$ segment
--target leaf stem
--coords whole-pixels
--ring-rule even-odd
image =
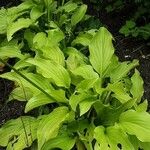
[[[104,103],[107,104],[109,101],[109,97],[111,93],[111,91],[109,91],[105,99]]]

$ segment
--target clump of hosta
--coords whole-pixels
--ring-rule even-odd
[[[95,29],[78,33],[80,34],[71,40],[71,36],[67,36],[66,32],[54,24],[43,31],[36,28],[37,31],[31,32],[30,25],[20,27],[20,21],[24,24],[28,20],[19,20],[12,26],[17,28],[11,32],[12,27],[5,25],[7,37],[10,42],[6,41],[1,43],[0,52],[1,60],[7,59],[13,57],[17,58],[16,63],[12,68],[11,72],[3,73],[0,77],[8,79],[15,82],[14,88],[9,97],[9,101],[13,100],[26,101],[25,114],[35,109],[39,112],[36,116],[23,116],[9,121],[0,128],[0,146],[7,147],[7,150],[20,150],[27,148],[42,150],[58,149],[67,150],[75,149],[82,150],[103,150],[107,149],[114,150],[120,149],[129,150],[137,150],[142,147],[145,150],[149,150],[150,140],[150,115],[146,112],[147,106],[147,101],[141,101],[143,93],[143,81],[135,67],[139,64],[137,59],[130,62],[120,62],[114,53],[114,49],[112,41],[113,37],[106,28]],[[65,10],[72,15],[70,22],[73,27],[82,20],[85,13],[86,6],[78,4],[75,10],[73,9],[76,3],[68,2],[67,6],[61,7],[56,11],[46,6],[46,12],[53,10],[52,16],[47,16],[49,20],[54,14]],[[19,35],[13,33],[23,28],[28,28],[23,34],[26,40],[18,44]],[[51,8],[55,8],[56,1],[43,1]],[[38,10],[34,8],[31,13],[32,18],[38,18],[46,13],[32,15]],[[85,55],[82,51],[89,52],[89,56]],[[29,2],[22,6],[30,6]],[[33,24],[37,27],[38,22]],[[36,3],[43,2],[35,0]]]
[[[68,47],[63,50],[64,54],[60,49],[58,43],[51,48],[51,42],[43,47],[39,47],[41,41],[36,42],[38,49],[37,55],[33,58],[29,58],[20,61],[13,67],[15,67],[32,82],[28,82],[22,77],[12,70],[12,71],[1,75],[1,77],[15,81],[16,87],[12,92],[10,96],[10,101],[13,98],[27,101],[25,112],[28,112],[36,108],[45,109],[49,109],[50,112],[37,118],[24,116],[17,119],[8,121],[5,125],[0,128],[0,134],[5,136],[0,137],[0,145],[17,150],[36,145],[39,150],[46,150],[54,148],[60,148],[65,150],[69,150],[73,148],[95,150],[113,149],[115,150],[120,148],[129,150],[130,149],[137,150],[135,149],[141,148],[148,149],[150,140],[150,115],[146,112],[147,106],[147,101],[141,102],[141,98],[143,94],[143,81],[139,73],[136,69],[132,75],[129,71],[138,65],[138,61],[133,59],[133,62],[119,62],[114,53],[114,48],[112,42],[112,35],[104,28],[100,28],[93,36],[87,48],[90,53],[88,58],[73,47]],[[47,107],[47,104],[57,104],[55,108],[51,108]],[[44,55],[44,49],[50,55]],[[39,89],[42,89],[46,92],[44,93]],[[32,83],[37,84],[36,88]],[[41,53],[39,56],[39,50]]]

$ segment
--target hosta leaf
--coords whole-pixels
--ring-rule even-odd
[[[78,90],[76,91],[86,91],[90,89],[91,88],[93,88],[98,80],[99,79],[86,79],[82,81],[78,84],[77,85],[76,89]]]
[[[40,32],[36,34],[33,39],[33,43],[35,48],[37,49],[41,49],[46,46],[47,46],[47,38],[45,33],[44,32]]]
[[[56,63],[61,65],[64,66],[65,64],[65,60],[64,62],[65,58],[63,53],[58,46],[54,46],[52,47],[46,47],[42,49],[41,49],[43,53],[43,56],[50,59]]]
[[[83,77],[85,79],[95,79],[99,78],[99,75],[95,72],[94,71],[92,67],[93,66],[87,65],[82,65],[80,66],[71,72],[74,74],[74,75]]]
[[[51,29],[53,30],[48,30],[47,34],[48,32],[48,41],[50,46],[53,46],[58,45],[59,42],[65,38],[64,35],[64,33],[59,29]]]
[[[29,47],[32,48],[33,46],[33,39],[35,35],[36,34],[31,31],[29,30],[31,29],[27,29],[24,33],[24,39],[27,40]]]
[[[33,85],[29,82],[22,78],[21,76],[14,72],[7,72],[9,73],[5,73],[1,75],[0,76],[0,77],[5,78],[9,80],[11,80],[17,82],[21,87],[25,87],[30,89],[33,94],[38,93],[41,91],[38,89]],[[49,84],[48,80],[47,80],[41,76],[37,74],[29,73],[27,73],[23,72],[24,75],[37,85],[43,89],[43,90],[52,88],[51,85],[52,84]]]
[[[84,46],[88,46],[90,43],[93,37],[91,34],[87,33],[81,33],[83,34],[79,34],[76,38],[77,39],[73,40],[72,44],[73,46],[77,44],[80,44]]]
[[[96,98],[90,98],[85,100],[84,100],[79,103],[80,112],[80,116],[81,116],[87,112],[88,110],[89,112],[89,110],[93,104],[97,102]]]
[[[116,82],[122,79],[122,77],[126,76],[129,71],[138,65],[139,65],[139,61],[137,60],[133,60],[133,62],[132,63],[124,62],[118,65],[117,68],[116,68],[113,70],[112,71],[109,76],[110,76],[111,80],[111,82]]]
[[[75,69],[81,65],[85,64],[85,63],[87,59],[83,54],[74,48],[72,47],[68,47],[70,48],[67,48],[65,52],[69,57],[68,57],[66,62],[67,64],[67,68],[71,71]]]
[[[140,141],[145,142],[150,142],[150,125],[149,127],[150,121],[150,114],[149,114],[146,112],[137,112],[133,110],[129,110],[125,112],[120,115],[120,117],[119,121],[120,125],[127,133],[131,135],[135,135]]]
[[[55,138],[49,140],[45,143],[41,149],[42,150],[48,150],[58,148],[62,150],[71,150],[73,147],[75,143],[75,138],[69,137],[69,135],[61,135],[63,136],[59,136]]]
[[[40,9],[39,7],[33,7],[30,13],[30,16],[31,20],[35,21],[40,17],[44,14],[43,13]]]
[[[36,133],[38,122],[35,118],[25,116],[27,117],[21,117],[17,119],[13,119],[9,121],[0,128],[0,145],[2,146],[6,146],[8,145],[12,149],[16,150],[20,150],[30,146],[32,143],[36,138]]]
[[[94,136],[98,143],[99,143],[99,147],[100,149],[98,150],[115,150],[119,149],[118,146],[118,144],[121,144],[122,149],[126,149],[127,150],[127,149],[134,150],[134,148],[130,142],[126,133],[117,126],[113,126],[106,128],[103,127],[103,126],[99,126],[95,128],[94,132]]]
[[[42,119],[40,123],[37,131],[38,143],[38,149],[40,150],[43,144],[48,141],[48,140],[53,138],[57,136],[59,129],[60,126],[66,118],[68,113],[68,108],[66,107],[59,107],[55,109],[54,108],[53,112],[52,112],[43,119]]]
[[[18,58],[23,59],[24,57],[21,53],[18,46],[14,46],[10,45],[12,46],[6,46],[0,47],[0,58],[14,58],[14,57]]]
[[[147,100],[143,100],[145,101],[141,103],[136,107],[136,111],[141,112],[146,112],[148,107],[148,101]]]
[[[121,82],[115,82],[117,83],[109,84],[107,88],[109,89],[107,90],[110,90],[114,93],[113,96],[114,97],[118,99],[121,103],[124,103],[131,99],[132,99],[126,91],[123,83]]]
[[[38,58],[39,59],[31,59],[26,62],[28,62],[35,65],[40,68],[42,72],[41,72],[44,77],[47,78],[52,79],[54,81],[56,85],[68,88],[70,85],[70,78],[69,74],[66,69],[62,66],[58,64],[56,64],[50,61],[51,60],[46,60]]]
[[[0,11],[0,34],[2,34],[6,33],[7,25],[7,10],[3,8],[1,8]]]
[[[113,37],[112,36],[106,28],[102,27],[102,29],[101,27],[97,33],[96,33],[91,42],[89,46],[90,54],[90,61],[94,69],[99,73],[102,78],[103,76],[103,75],[107,68],[111,62],[111,59],[114,53],[114,48],[112,42]]]
[[[12,22],[11,25],[10,23],[7,29],[7,38],[9,42],[12,38],[13,34],[21,29],[26,28],[27,28],[33,23],[31,19],[28,18],[24,19],[26,18],[22,18],[18,19],[16,22]]]
[[[145,150],[149,150],[150,144],[150,142],[142,142],[137,139],[136,136],[129,136],[130,141],[134,147],[135,150],[141,149]]]
[[[64,11],[69,13],[69,12],[73,11],[78,7],[77,4],[70,1],[65,4],[65,5],[58,8],[55,13],[57,13],[64,10]]]
[[[72,109],[75,111],[76,111],[76,108],[79,103],[84,100],[89,99],[93,99],[93,96],[89,95],[91,94],[86,93],[82,93],[77,95],[73,94],[70,98],[69,103],[70,104]]]
[[[71,18],[71,25],[74,26],[81,21],[85,14],[87,9],[87,5],[84,4],[80,6],[74,13]]]
[[[62,90],[46,90],[47,93],[53,97],[54,97],[54,99],[50,99],[49,97],[42,93],[39,94],[32,97],[27,103],[25,109],[25,113],[26,113],[31,110],[37,107],[47,104],[57,102],[67,103],[67,100],[65,96],[65,92]],[[53,100],[55,99],[56,101]]]
[[[15,100],[13,99],[20,101],[28,101],[33,95],[33,94],[30,90],[29,88],[22,87],[18,87],[16,88],[11,92],[9,98],[9,102],[11,100]]]
[[[140,102],[141,98],[142,97],[144,92],[143,81],[141,77],[139,72],[137,71],[139,70],[135,70],[135,72],[133,76],[131,77],[132,85],[131,90],[130,91],[133,97],[133,98],[137,98],[138,102]]]

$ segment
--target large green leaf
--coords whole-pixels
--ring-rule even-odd
[[[93,98],[86,99],[80,102],[79,104],[80,112],[80,116],[81,116],[87,112],[89,111],[93,104],[97,102],[98,100],[97,99],[93,97]]]
[[[43,52],[43,56],[46,58],[48,58],[55,62],[55,63],[59,64],[63,66],[65,65],[65,60],[64,62],[65,58],[63,53],[58,46],[54,46],[52,47],[45,47],[40,50]]]
[[[5,78],[9,80],[11,80],[17,82],[20,86],[21,87],[25,88],[29,88],[33,94],[35,94],[41,92],[41,91],[29,82],[27,81],[19,75],[17,73],[13,72],[7,72],[9,73],[5,73],[1,75],[0,76],[0,77]],[[50,83],[49,83],[47,79],[46,79],[40,75],[31,73],[28,73],[22,72],[24,75],[37,85],[44,90],[49,89],[53,88],[52,87]]]
[[[112,91],[114,94],[112,96],[116,98],[122,103],[124,103],[131,99],[132,99],[127,92],[125,88],[123,83],[121,82],[115,82],[117,83],[109,84],[108,83],[108,87],[107,85],[108,90]]]
[[[141,77],[139,72],[137,71],[139,70],[135,70],[135,72],[133,76],[131,77],[132,85],[131,90],[130,91],[133,97],[133,98],[137,98],[138,102],[140,102],[142,95],[143,97],[144,90],[143,85],[143,81]]]
[[[40,123],[37,131],[38,143],[38,149],[40,150],[44,143],[48,141],[48,140],[53,138],[57,136],[60,126],[66,118],[68,113],[68,108],[66,107],[59,107],[55,109],[54,108],[53,112],[52,112],[43,119],[42,119]]]
[[[92,67],[93,66],[87,65],[82,65],[80,66],[71,72],[73,73],[73,74],[77,76],[77,75],[83,77],[85,79],[95,79],[99,78],[99,75],[95,72],[94,71]]]
[[[96,33],[91,42],[89,46],[90,54],[90,61],[94,69],[99,73],[102,78],[104,74],[104,73],[111,62],[111,59],[114,53],[114,49],[112,41],[113,38],[109,31],[106,28],[102,27],[101,27],[97,33]]]
[[[7,10],[3,8],[1,8],[0,11],[0,34],[2,34],[6,33],[7,25]]]
[[[71,150],[73,147],[75,143],[75,138],[69,137],[69,135],[61,135],[63,136],[59,136],[55,138],[49,140],[45,143],[41,149],[42,150],[49,150],[53,149],[58,148],[62,150]]]
[[[4,125],[0,128],[0,145],[3,146],[7,146],[8,144],[8,149],[20,150],[25,148],[31,146],[32,142],[36,139],[36,129],[37,131],[38,122],[35,118],[25,116],[27,117],[21,117],[17,119],[13,119],[9,121]]]
[[[71,18],[71,25],[74,26],[82,20],[85,14],[87,9],[87,5],[84,4],[80,6],[74,13]]]
[[[85,91],[86,91],[94,87],[96,83],[98,80],[99,79],[86,79],[82,81],[78,84],[77,85],[76,87],[77,91],[82,91],[80,92]]]
[[[134,148],[130,142],[126,133],[122,130],[116,125],[117,126],[113,126],[106,128],[102,127],[104,126],[99,126],[95,128],[94,132],[94,136],[97,141],[99,144],[98,146],[97,144],[97,148],[99,145],[99,150],[115,150],[119,149],[118,144],[120,144],[122,148],[122,149],[127,150],[134,150]]]
[[[52,90],[46,90],[46,92],[54,98],[54,99],[52,99],[51,99],[47,96],[45,94],[41,93],[32,97],[27,103],[25,109],[25,113],[26,113],[31,110],[37,107],[47,104],[56,102],[60,103],[58,102],[63,103],[67,103],[67,100],[65,96],[65,91],[61,90],[54,90],[50,89]],[[55,98],[56,101],[54,101],[54,100]]]
[[[150,114],[146,112],[137,112],[133,110],[129,110],[125,112],[120,115],[119,123],[120,125],[128,134],[135,135],[140,141],[145,142],[150,142]]]
[[[129,71],[138,65],[139,65],[139,61],[137,60],[133,60],[133,62],[129,63],[130,62],[125,62],[121,63],[117,66],[118,67],[111,71],[111,73],[109,75],[111,79],[111,82],[116,82],[120,80],[125,76],[126,76]]]
[[[22,59],[24,58],[24,54],[23,56],[20,51],[18,46],[12,46],[14,45],[8,46],[10,45],[6,46],[0,47],[0,58],[14,58],[14,57]]]
[[[42,75],[46,78],[52,79],[58,87],[59,86],[60,86],[68,88],[70,85],[71,80],[69,74],[66,69],[62,66],[58,64],[52,62],[52,61],[39,58],[37,59],[31,59],[26,62],[28,62],[35,65],[40,68],[41,72]]]
[[[88,46],[90,43],[93,37],[90,33],[81,33],[76,37],[77,38],[73,40],[72,44],[73,46],[77,44],[80,44],[84,46]]]
[[[33,7],[30,13],[30,16],[31,20],[35,21],[44,14],[40,9],[40,8],[36,6],[37,7]]]
[[[9,42],[11,40],[14,33],[24,28],[28,28],[31,24],[33,24],[32,20],[28,18],[24,19],[26,18],[21,18],[19,19],[15,22],[10,23],[7,29],[7,38]]]
[[[13,90],[10,94],[9,97],[9,101],[11,100],[15,100],[13,99],[20,101],[27,101],[33,96],[33,92],[28,88],[21,86],[23,87],[18,87]]]
[[[74,94],[70,97],[69,104],[70,104],[72,109],[75,111],[76,111],[76,108],[79,103],[84,100],[94,99],[92,98],[94,97],[87,93],[82,93],[80,94],[76,95],[78,94]]]

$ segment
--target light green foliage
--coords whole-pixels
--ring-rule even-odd
[[[82,20],[86,12],[87,8],[87,6],[83,4],[84,5],[81,5],[79,9],[78,8],[72,16],[71,19],[71,25],[74,26]]]
[[[102,27],[98,29],[84,30],[78,30],[80,23],[84,22],[87,6],[78,1],[70,1],[64,4],[51,0],[40,1],[38,0],[29,0],[16,7],[7,9],[8,12],[19,12],[15,19],[11,18],[10,26],[5,26],[7,33],[4,34],[6,38],[0,41],[0,60],[6,62],[8,58],[15,58],[16,63],[11,67],[11,71],[0,75],[0,77],[14,81],[15,85],[9,97],[9,101],[14,99],[26,102],[25,113],[35,110],[34,117],[22,117],[9,121],[0,128],[0,146],[4,146],[8,150],[21,150],[27,148],[42,150],[56,149],[69,150],[73,148],[80,150],[114,150],[119,149],[118,144],[125,150],[136,150],[140,148],[148,149],[150,141],[150,115],[146,112],[147,106],[147,100],[141,103],[141,99],[143,94],[143,82],[139,72],[135,68],[139,63],[137,59],[130,62],[120,62],[114,52],[113,42],[112,44],[113,37],[106,28]],[[22,15],[20,14],[22,9]]]
[[[37,133],[38,145],[38,149],[40,150],[43,144],[50,139],[51,139],[57,136],[60,126],[61,125],[63,121],[65,121],[66,118],[68,113],[68,108],[66,107],[60,107],[58,108],[57,108],[51,113],[46,117],[40,121],[39,128],[38,126]]]
[[[103,76],[103,75],[108,66],[109,66],[111,58],[114,52],[114,50],[112,42],[113,37],[112,36],[105,28],[101,28],[101,30],[99,30],[93,38],[89,46],[90,54],[90,61],[95,70],[99,73],[102,78]]]
[[[36,135],[38,123],[39,121],[32,117],[20,117],[20,118],[13,120],[8,121],[1,129],[0,127],[0,145],[3,146],[7,146],[8,144],[8,150],[14,148],[15,150],[19,150],[24,148],[30,146],[35,139],[37,138]]]
[[[71,150],[73,147],[75,143],[75,139],[71,137],[67,136],[69,135],[65,136],[66,135],[62,136],[59,136],[55,138],[49,140],[45,143],[41,149],[42,150],[47,150],[57,148],[59,148],[63,150]]]

